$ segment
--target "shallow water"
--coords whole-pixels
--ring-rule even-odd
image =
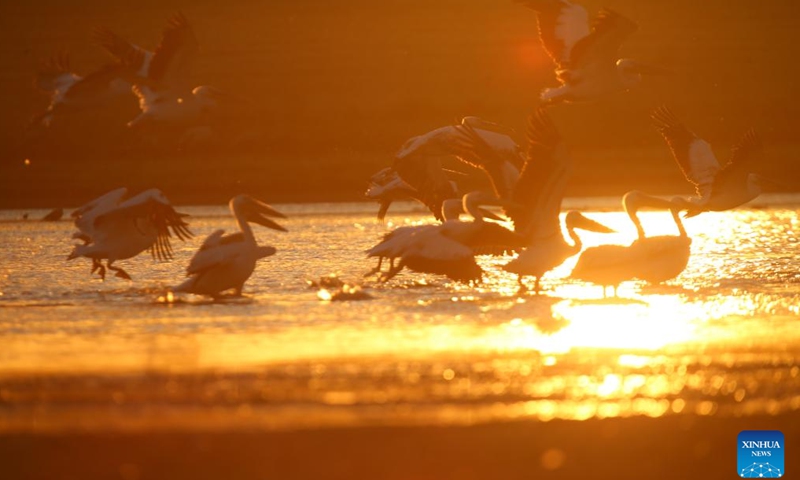
[[[341,425],[388,424],[459,424],[520,418],[581,419],[627,416],[777,414],[800,409],[800,276],[799,196],[761,199],[763,207],[702,215],[684,222],[693,242],[690,264],[679,278],[657,287],[629,281],[621,286],[618,299],[603,299],[600,287],[567,279],[575,258],[544,277],[544,295],[517,295],[515,277],[494,268],[511,258],[482,258],[488,273],[480,286],[459,285],[438,277],[405,272],[383,286],[361,276],[375,264],[362,253],[393,226],[430,221],[411,204],[394,207],[385,226],[376,221],[372,204],[282,205],[289,234],[256,227],[259,243],[276,246],[279,253],[260,262],[241,299],[214,302],[195,296],[168,297],[168,288],[179,283],[191,255],[205,236],[217,228],[236,229],[224,207],[186,207],[195,239],[174,242],[175,260],[158,264],[146,254],[119,263],[135,280],[92,277],[88,259],[65,260],[71,249],[71,222],[22,221],[20,211],[0,211],[0,216],[0,368],[0,432],[89,429],[286,429]],[[618,234],[583,234],[586,245],[631,242],[636,233],[615,200],[571,200],[569,204],[617,230]],[[362,284],[371,301],[329,302],[306,282],[330,274]],[[677,233],[668,212],[642,212],[648,235]]]

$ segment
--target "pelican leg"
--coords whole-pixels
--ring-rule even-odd
[[[103,281],[105,278],[106,269],[103,265],[101,261],[97,259],[92,259],[92,267],[91,271],[92,275],[96,270]]]
[[[404,265],[402,262],[395,267],[394,265],[389,271],[381,275],[380,282],[383,283],[387,282],[403,270]]]
[[[363,275],[363,277],[368,277],[380,272],[383,260],[383,257],[379,257],[378,265]]]
[[[125,279],[130,280],[132,280],[131,276],[121,268],[112,266],[113,262],[114,261],[109,261],[108,260],[107,265],[108,270],[114,271],[116,277]]]
[[[519,286],[518,293],[518,294],[522,294],[526,292],[528,290],[526,285],[524,284],[523,279],[523,275],[519,274],[518,277],[517,281]]]
[[[612,285],[612,289],[613,297],[616,298],[618,297],[617,292],[618,285]]]
[[[540,278],[538,275],[535,279],[535,283],[534,290],[537,295],[541,292],[540,283]]]
[[[244,285],[244,283],[241,284],[234,289],[233,296],[237,297],[241,297]]]
[[[603,293],[603,298],[606,299],[607,297],[607,285],[602,285]]]

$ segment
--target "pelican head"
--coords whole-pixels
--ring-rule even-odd
[[[272,229],[287,232],[285,228],[267,217],[271,217],[286,218],[286,216],[266,204],[247,195],[239,195],[230,200],[229,206],[232,210],[245,221],[255,223]]]
[[[614,233],[614,230],[600,223],[585,216],[581,213],[577,211],[568,211],[564,220],[568,230],[580,229],[600,233]]]

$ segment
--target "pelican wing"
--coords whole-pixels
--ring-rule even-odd
[[[221,242],[212,247],[202,248],[195,253],[187,267],[187,276],[197,275],[224,264],[232,262],[240,254],[240,250],[233,242],[223,243]]]
[[[414,198],[426,205],[438,220],[442,220],[442,205],[445,200],[456,197],[457,193],[442,167],[441,160],[437,158],[414,156],[409,156],[402,159],[397,159],[394,163],[394,168],[402,180],[416,191]]]
[[[456,281],[466,281],[479,280],[482,275],[482,270],[476,263],[472,249],[451,238],[443,233],[444,224],[435,228],[421,229],[414,232],[405,239],[408,243],[408,247],[403,252],[401,256],[403,264],[410,269],[420,272],[445,275]]]
[[[698,195],[702,198],[707,198],[711,193],[711,188],[720,169],[720,165],[707,141],[699,138],[693,133],[666,107],[662,106],[652,114],[656,127],[662,135],[670,148],[679,167],[688,181],[695,185]]]
[[[613,68],[619,56],[619,49],[626,39],[638,29],[636,23],[608,8],[603,8],[593,20],[591,27],[591,33],[578,41],[571,50],[568,68],[573,69],[589,68],[600,66]]]
[[[569,175],[570,167],[569,157],[561,145],[561,137],[552,120],[544,108],[540,108],[529,117],[527,134],[529,144],[527,160],[513,193],[512,200],[521,207],[509,209],[507,213],[514,222],[516,231],[529,239],[547,237],[560,233],[559,215],[561,202]]]
[[[472,251],[473,255],[502,255],[513,252],[518,251],[526,246],[527,242],[523,236],[513,232],[495,223],[485,222],[474,222],[475,226],[471,235],[459,243],[469,247]]]
[[[590,35],[589,18],[587,11],[584,7],[566,0],[517,0],[517,2],[526,5],[537,12],[539,34],[544,48],[548,54],[558,66],[562,67],[568,63],[572,49],[580,40]]]
[[[517,180],[521,158],[518,145],[510,136],[476,127],[474,122],[462,122],[457,135],[451,145],[452,153],[463,162],[481,170],[488,176],[497,197],[502,198],[509,198],[514,184]]]
[[[103,224],[124,221],[136,222],[143,219],[151,222],[157,233],[155,243],[150,247],[151,255],[160,260],[172,259],[173,254],[170,239],[173,234],[183,241],[192,236],[187,224],[183,219],[185,215],[176,212],[172,206],[163,200],[163,195],[155,191],[147,191],[123,202],[116,208],[95,218],[93,226],[100,228]]]
[[[729,161],[719,172],[714,181],[714,189],[720,191],[726,191],[739,188],[746,180],[748,175],[753,172],[754,163],[763,149],[763,145],[760,137],[754,129],[750,129],[743,137],[741,141],[733,147],[731,156]],[[736,184],[736,186],[727,187],[728,184]]]
[[[146,59],[148,52],[142,48],[128,41],[111,31],[105,28],[98,28],[93,33],[93,38],[95,43],[106,51],[119,62],[125,66],[128,73],[138,76],[146,76],[145,68]]]
[[[50,93],[63,92],[70,88],[73,84],[82,78],[71,71],[69,57],[67,54],[63,52],[53,56],[45,62],[39,69],[35,78],[35,85],[44,92]]]
[[[69,89],[65,91],[64,98],[73,99],[82,97],[85,98],[91,98],[106,92],[113,81],[123,77],[125,74],[125,67],[121,64],[108,64],[93,72],[74,82]]]
[[[148,79],[171,88],[181,88],[185,87],[199,47],[193,29],[186,18],[179,13],[169,18],[167,27],[163,31],[161,41],[154,53],[148,73]]]
[[[127,189],[123,187],[111,191],[95,199],[73,211],[71,215],[75,220],[75,226],[82,232],[89,233],[93,227],[95,218],[114,209],[127,194]]]

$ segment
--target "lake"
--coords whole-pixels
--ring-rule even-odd
[[[115,263],[132,275],[133,281],[91,275],[89,259],[70,260],[72,223],[22,220],[23,211],[0,211],[0,394],[0,432],[211,430],[289,430],[338,426],[393,425],[467,425],[514,419],[548,420],[628,417],[776,415],[800,410],[800,241],[800,195],[763,197],[749,207],[725,213],[706,213],[683,222],[693,241],[690,264],[678,278],[658,287],[630,281],[621,285],[618,298],[603,299],[601,287],[568,279],[575,257],[543,278],[544,294],[517,295],[516,278],[496,268],[512,257],[480,258],[487,272],[483,284],[466,285],[407,271],[384,285],[361,276],[376,264],[363,253],[391,228],[433,220],[415,205],[399,204],[381,225],[376,219],[374,203],[274,205],[290,217],[282,222],[288,234],[254,226],[259,243],[276,246],[279,253],[261,261],[245,287],[243,298],[214,302],[201,297],[168,294],[168,290],[182,281],[187,263],[205,236],[218,228],[237,229],[226,207],[183,207],[195,237],[187,242],[174,241],[175,259],[159,264],[147,254]],[[585,245],[632,242],[636,233],[616,199],[569,199],[564,203],[617,230],[617,234],[582,234]],[[371,300],[333,303],[306,282],[331,274],[361,285]],[[640,216],[649,235],[677,233],[668,212],[644,211]],[[29,218],[41,218],[45,211],[32,211]]]

